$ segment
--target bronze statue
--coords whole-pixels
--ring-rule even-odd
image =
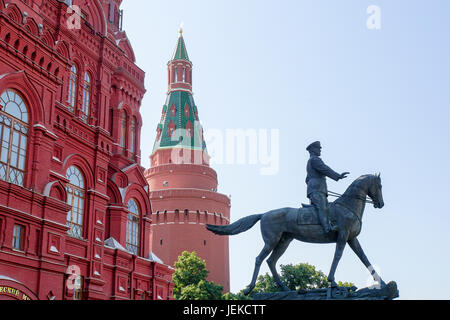
[[[261,220],[261,231],[265,245],[263,249],[256,259],[254,273],[251,283],[243,293],[249,294],[254,288],[261,265],[266,257],[271,254],[267,262],[277,285],[284,291],[290,291],[281,281],[276,269],[276,263],[286,250],[293,239],[311,243],[336,243],[335,253],[328,279],[332,288],[337,286],[335,279],[335,272],[347,243],[363,263],[369,270],[375,281],[379,281],[381,288],[387,285],[376,273],[363,251],[357,238],[362,228],[362,219],[368,195],[373,200],[374,208],[384,208],[380,175],[364,175],[354,181],[342,196],[329,206],[329,210],[333,213],[331,217],[336,228],[330,232],[325,232],[313,207],[297,208],[284,208],[270,211],[266,213],[249,216],[241,219],[234,223],[224,226],[207,225],[207,229],[219,235],[235,235],[246,231],[253,227],[257,222]]]
[[[307,196],[310,200],[311,204],[317,211],[319,220],[325,232],[331,232],[332,228],[329,222],[328,198],[328,193],[326,179],[328,177],[336,181],[346,178],[349,172],[347,172],[340,174],[336,172],[326,165],[325,164],[320,157],[322,148],[320,142],[316,141],[307,147],[307,150],[310,154],[310,158],[307,164],[307,176],[306,180],[307,188]]]

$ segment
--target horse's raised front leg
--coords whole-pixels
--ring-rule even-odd
[[[371,274],[375,282],[379,283],[382,286],[386,286],[386,284],[377,273],[372,266],[365,254],[357,238],[355,238],[348,241],[349,245],[362,262],[364,264]]]
[[[331,282],[331,286],[333,287],[337,287],[337,285],[335,281],[335,275],[336,269],[341,258],[346,245],[347,240],[348,236],[348,233],[344,233],[340,232],[337,239],[335,253],[333,261],[330,272],[328,277],[328,281]]]

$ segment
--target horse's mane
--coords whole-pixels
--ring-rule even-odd
[[[367,179],[374,178],[377,176],[373,174],[365,174],[367,175],[363,175],[353,181],[347,189],[344,194],[348,194],[349,190],[350,190],[354,187],[361,187],[361,183],[362,184],[367,182]]]

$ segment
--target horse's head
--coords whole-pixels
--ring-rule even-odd
[[[383,199],[382,190],[381,179],[380,174],[376,174],[378,175],[374,175],[369,186],[368,191],[368,196],[373,200],[375,209],[376,208],[380,208],[380,209],[384,207],[384,203]]]

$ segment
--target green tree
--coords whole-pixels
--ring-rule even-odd
[[[286,265],[281,265],[280,280],[292,291],[304,289],[305,290],[321,288],[326,288],[328,285],[327,277],[322,271],[318,270],[313,266],[305,263],[294,265],[290,264]],[[272,276],[267,273],[258,277],[255,288],[251,294],[265,292],[277,292],[281,290],[276,284]],[[352,283],[344,282],[338,282],[339,286],[354,287]]]
[[[271,292],[277,292],[281,290],[279,288],[273,279],[274,278],[267,273],[264,275],[260,275],[257,280],[254,290],[253,289],[252,294],[254,293]]]
[[[219,285],[215,285],[213,282],[209,282],[205,280],[200,280],[200,282],[195,285],[193,284],[187,286],[181,289],[181,292],[177,298],[179,300],[222,300],[222,293],[223,287]]]
[[[323,288],[328,286],[328,282],[327,277],[322,271],[318,270],[313,266],[306,263],[294,265],[291,264],[287,265],[281,265],[282,275],[282,281],[292,290],[298,290],[302,289],[306,290],[310,289]]]
[[[174,298],[180,300],[221,300],[222,296],[223,286],[215,284],[206,280],[209,272],[206,268],[206,262],[198,257],[195,252],[190,253],[185,250],[175,263],[175,271],[173,276],[174,288]]]
[[[243,292],[243,290],[240,291],[240,292],[236,294],[229,292],[225,293],[222,297],[223,300],[251,300],[253,299],[249,296],[245,296]]]

